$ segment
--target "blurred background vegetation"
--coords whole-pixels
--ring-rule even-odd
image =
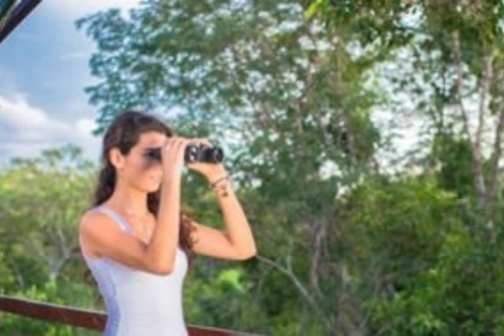
[[[98,136],[117,113],[130,107],[162,114],[177,133],[189,136],[208,137],[226,148],[228,166],[257,238],[259,256],[242,264],[199,257],[188,276],[184,293],[187,322],[274,335],[504,335],[504,205],[502,182],[502,134],[504,126],[504,4],[497,0],[401,0],[254,0],[145,0],[127,16],[113,9],[81,19],[76,25],[96,42],[97,50],[90,61],[90,70],[99,82],[86,90],[97,109]],[[103,309],[92,282],[87,282],[77,240],[78,217],[90,204],[98,163],[85,159],[80,149],[70,146],[47,151],[37,158],[14,160],[0,169],[0,293],[93,309]],[[198,220],[217,227],[222,225],[217,205],[203,180],[189,173],[185,176],[184,203]],[[4,316],[1,329],[8,335],[84,335],[82,331]]]

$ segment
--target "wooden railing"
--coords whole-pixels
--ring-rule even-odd
[[[91,330],[102,331],[105,325],[106,319],[106,314],[102,312],[87,310],[35,301],[0,295],[0,335],[2,335],[1,329],[2,313],[9,313],[29,318],[42,320],[51,323],[57,323]],[[190,336],[253,336],[253,334],[243,333],[235,331],[197,326],[188,326]]]

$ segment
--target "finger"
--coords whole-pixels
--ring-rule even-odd
[[[187,146],[190,142],[190,139],[181,138],[180,140],[179,138],[174,149],[175,150],[177,154],[173,154],[176,155],[179,157],[183,157]]]
[[[177,138],[175,137],[170,137],[165,140],[164,146],[165,148],[169,147],[167,148],[173,147],[177,140]]]
[[[183,138],[172,137],[172,138],[166,140],[165,147],[164,145],[163,152],[163,157],[167,157],[167,162],[172,162],[177,159],[177,157],[181,156],[180,152],[181,152],[182,145],[180,144],[183,144],[184,140]]]
[[[169,141],[171,142],[166,143],[162,150],[162,157],[164,158],[171,159],[172,156],[175,149],[175,142],[173,141]]]
[[[184,138],[173,137],[166,140],[165,148],[166,147],[172,149],[178,149],[176,148],[180,146],[180,143],[184,141]]]
[[[210,147],[212,147],[213,146],[211,142],[207,139],[203,138],[197,138],[193,140],[198,143],[200,145],[204,145]]]

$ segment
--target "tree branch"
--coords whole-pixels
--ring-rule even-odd
[[[264,263],[276,269],[289,278],[305,299],[310,305],[319,315],[324,322],[325,325],[331,330],[332,325],[331,320],[326,317],[322,309],[317,303],[309,291],[302,283],[298,277],[294,272],[292,268],[292,264],[288,255],[285,267],[276,262],[261,255],[257,255],[256,257],[259,261]]]
[[[473,179],[478,201],[481,207],[486,207],[487,203],[486,198],[486,190],[482,166],[481,144],[482,122],[479,123],[475,141],[472,140],[467,113],[465,110],[463,103],[463,81],[462,66],[460,42],[460,34],[458,30],[453,31],[454,56],[457,74],[457,99],[462,118],[464,130],[468,138],[471,147],[472,157],[472,161]],[[485,111],[485,101],[481,102],[481,99],[485,99],[489,85],[488,80],[490,78],[491,64],[488,67],[488,63],[492,60],[484,58],[487,66],[485,67],[484,80],[480,94],[480,113]],[[484,121],[484,118],[480,115],[479,119]]]
[[[323,219],[317,226],[312,225],[314,237],[315,235],[314,240],[312,258],[310,270],[310,284],[318,295],[322,296],[319,285],[319,267],[321,262],[322,246],[323,242],[326,237],[326,233],[327,221]]]
[[[499,113],[498,118],[498,122],[495,134],[492,153],[490,161],[490,181],[488,195],[489,201],[491,205],[494,202],[496,198],[499,182],[498,175],[499,177],[499,164],[502,154],[502,136],[504,129],[504,93],[503,91],[498,111]]]
[[[493,70],[492,66],[493,62],[493,58],[491,55],[487,55],[483,58],[484,66],[484,72],[481,85],[480,92],[479,111],[478,122],[478,126],[476,136],[476,141],[475,146],[479,148],[478,152],[481,153],[481,145],[483,129],[485,118],[485,114],[487,107],[486,99],[489,93],[490,87],[492,81],[493,75]]]

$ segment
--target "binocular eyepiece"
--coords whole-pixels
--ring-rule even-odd
[[[198,162],[205,163],[214,163],[214,164],[222,162],[224,158],[223,150],[219,147],[212,147],[201,145],[190,144],[186,146],[184,155],[184,159],[186,163],[194,163]],[[144,154],[152,160],[161,161],[161,148],[154,148],[149,150]]]

